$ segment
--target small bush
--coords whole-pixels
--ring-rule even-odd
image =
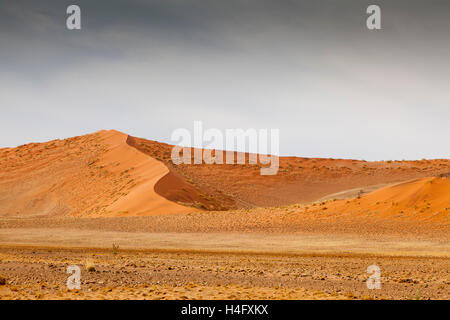
[[[91,260],[87,260],[86,263],[86,270],[89,272],[93,272],[97,269],[95,269],[95,265]]]
[[[113,255],[117,255],[117,253],[118,255],[119,245],[113,243],[112,246],[112,251]]]

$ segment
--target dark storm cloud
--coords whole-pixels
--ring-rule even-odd
[[[445,119],[450,117],[449,107],[450,1],[347,1],[229,0],[225,1],[189,0],[76,1],[46,0],[37,1],[3,0],[0,4],[0,100],[3,116],[0,122],[5,133],[0,140],[0,145],[13,145],[31,140],[73,135],[105,128],[114,128],[134,134],[167,141],[171,131],[195,120],[203,120],[208,127],[280,127],[282,153],[315,156],[357,157],[371,159],[387,158],[442,157],[450,155],[441,147],[439,139],[450,135]],[[75,3],[82,8],[82,31],[70,31],[65,28],[66,7]],[[368,31],[365,25],[367,6],[373,3],[382,7],[382,31]]]
[[[55,68],[60,68],[69,61],[74,64],[82,59],[96,59],[120,58],[139,53],[152,54],[162,42],[173,45],[173,50],[204,53],[209,51],[225,53],[255,50],[261,56],[290,49],[321,52],[345,45],[362,46],[372,43],[367,50],[395,43],[397,32],[401,32],[403,36],[415,38],[412,45],[434,41],[445,41],[450,30],[448,20],[450,5],[445,1],[382,1],[377,3],[383,6],[383,25],[385,32],[381,35],[368,35],[365,26],[365,9],[372,1],[338,1],[238,0],[218,1],[190,0],[166,1],[122,0],[102,1],[82,0],[74,2],[82,8],[83,18],[83,31],[76,33],[65,30],[65,10],[73,1],[46,0],[42,1],[5,0],[0,5],[0,31],[6,45],[2,46],[1,57],[6,64],[17,68],[20,63],[28,69],[47,67],[46,62],[51,62]],[[399,23],[402,30],[411,26],[411,32],[397,29]],[[421,29],[419,34],[413,27],[418,25]],[[45,64],[35,64],[36,60]],[[274,54],[273,59],[280,58]],[[410,41],[406,38],[406,46]]]

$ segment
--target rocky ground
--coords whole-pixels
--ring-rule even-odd
[[[125,250],[120,248],[112,249],[66,249],[22,247],[0,247],[0,274],[5,282],[0,287],[0,299],[450,299],[449,258],[443,257],[382,256],[366,254],[304,254],[213,252],[185,250]],[[381,270],[381,289],[368,290],[366,284],[369,275],[366,271],[369,265],[378,265]],[[66,268],[71,265],[78,265],[81,270],[81,289],[68,290],[66,284],[69,275]]]

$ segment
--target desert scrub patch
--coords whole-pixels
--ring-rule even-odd
[[[113,255],[117,255],[119,250],[119,245],[114,243],[112,245],[112,251]]]
[[[88,272],[92,272],[96,271],[95,265],[93,261],[91,260],[86,260],[86,269]]]

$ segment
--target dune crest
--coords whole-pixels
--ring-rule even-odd
[[[100,136],[104,141],[109,149],[98,162],[106,166],[112,163],[117,163],[110,170],[114,173],[118,174],[131,169],[133,177],[137,180],[129,193],[125,195],[107,207],[106,211],[116,213],[112,215],[148,215],[174,213],[184,213],[196,211],[195,209],[183,206],[168,200],[155,192],[155,186],[159,180],[169,173],[169,169],[162,163],[151,157],[145,155],[136,149],[129,146],[126,142],[128,135],[122,133],[113,130],[109,131],[101,131]]]

